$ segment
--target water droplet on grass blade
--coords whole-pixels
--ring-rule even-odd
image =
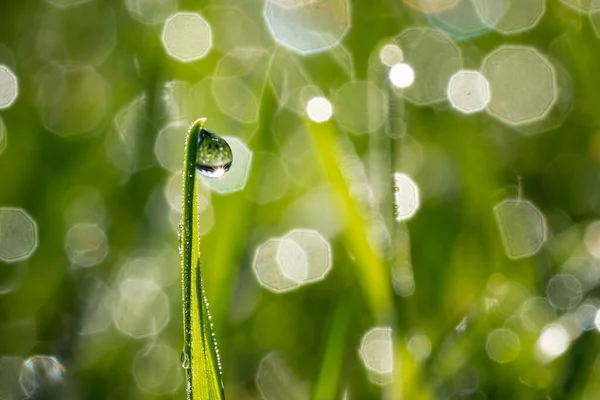
[[[190,363],[189,358],[186,352],[185,353],[185,349],[183,349],[181,353],[181,364],[184,369],[188,369],[190,367]]]
[[[217,178],[221,177],[228,172],[231,167],[233,159],[233,154],[230,146],[223,138],[209,131],[202,129],[199,136],[198,143],[198,148],[196,162],[196,166],[199,172],[204,176],[208,178]]]

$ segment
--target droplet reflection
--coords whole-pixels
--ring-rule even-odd
[[[198,143],[198,148],[196,162],[196,166],[199,172],[204,176],[208,178],[217,178],[221,177],[227,173],[231,167],[233,159],[233,154],[230,146],[223,138],[209,131],[202,129],[199,136]]]

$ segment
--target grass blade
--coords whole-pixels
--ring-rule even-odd
[[[198,189],[196,183],[196,160],[199,135],[203,127],[205,119],[199,119],[192,126],[187,134],[183,173],[182,221],[180,227],[180,248],[182,256],[182,282],[184,325],[184,347],[182,357],[182,362],[186,368],[187,400],[213,400],[224,399],[224,393],[217,350],[208,305],[202,285],[200,258],[200,251],[198,195]]]

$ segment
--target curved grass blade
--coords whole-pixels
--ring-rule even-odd
[[[182,355],[182,362],[186,370],[187,400],[215,400],[224,399],[224,390],[221,376],[219,356],[213,331],[211,319],[201,277],[199,224],[198,191],[196,183],[196,159],[198,148],[198,141],[205,119],[199,119],[193,124],[188,132],[186,140],[183,174],[182,219],[180,227],[180,248],[182,256],[182,284],[184,327],[184,347]]]

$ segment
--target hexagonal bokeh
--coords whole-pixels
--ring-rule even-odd
[[[324,279],[330,271],[332,266],[332,260],[331,247],[328,241],[317,231],[313,229],[293,229],[284,236],[283,240],[290,240],[297,244],[306,256],[307,262],[307,270],[303,278],[300,282],[301,284],[316,282]],[[280,245],[280,251],[282,249]]]
[[[387,66],[391,67],[404,61],[404,54],[402,50],[398,46],[394,44],[386,44],[382,46],[379,52],[379,58],[382,63]]]
[[[533,135],[549,131],[560,127],[567,117],[572,109],[574,93],[574,88],[572,79],[569,73],[563,65],[555,59],[550,59],[555,70],[557,82],[557,99],[555,103],[548,113],[543,119],[534,121],[533,122],[517,126],[516,129],[520,132],[529,135]]]
[[[212,30],[208,22],[199,13],[185,12],[178,12],[167,19],[163,28],[162,39],[163,44],[169,56],[181,62],[190,62],[198,60],[206,56],[212,47]]]
[[[178,4],[178,0],[125,0],[125,5],[132,18],[143,24],[151,26],[163,23],[169,15],[177,11]]]
[[[392,334],[392,329],[388,327],[374,327],[364,334],[361,341],[359,352],[362,361],[369,374],[369,379],[374,383],[382,385],[391,383],[393,377],[394,367],[393,341]]]
[[[41,80],[38,89],[38,105],[45,128],[63,137],[68,138],[90,133],[97,128],[106,116],[110,97],[109,92],[110,86],[91,66],[65,65],[54,64],[45,69],[41,75]]]
[[[483,63],[482,73],[489,79],[492,97],[487,109],[490,114],[505,123],[511,125],[520,125],[543,119],[551,110],[557,99],[557,86],[554,66],[534,48],[525,46],[504,45],[495,50],[486,57]]]
[[[338,45],[348,31],[351,25],[350,12],[350,2],[346,0],[321,0],[317,2],[303,2],[293,8],[282,4],[282,0],[266,0],[263,12],[263,16],[273,38],[280,44],[300,54],[310,54],[325,51]]]
[[[89,267],[94,266],[102,262],[108,254],[108,241],[105,233],[97,224],[85,223],[79,223],[70,228],[65,239],[65,250],[71,262],[82,267]]]
[[[2,207],[0,210],[0,260],[8,263],[25,260],[30,257],[38,246],[38,228],[34,219],[25,211],[19,208]]]
[[[294,372],[285,361],[281,355],[275,352],[271,352],[262,359],[259,365],[255,380],[258,389],[263,399],[267,399],[271,400],[278,399],[295,399],[300,400],[309,399],[310,395],[308,386],[298,378]]]
[[[581,284],[575,276],[565,273],[561,273],[555,275],[550,279],[546,288],[546,294],[549,301],[555,308],[564,310],[573,308],[578,306],[583,298],[583,289]]]
[[[409,87],[402,89],[402,95],[409,101],[418,105],[434,104],[445,99],[447,83],[452,75],[462,68],[462,52],[453,41],[432,28],[407,28],[395,40],[404,53],[405,63],[411,66],[415,73],[414,82]]]
[[[259,49],[244,48],[231,51],[221,58],[214,72],[212,82],[212,93],[221,111],[228,116],[246,124],[254,123],[258,120],[259,106],[259,96],[263,86],[265,73],[268,71],[270,58],[268,53]]]
[[[144,348],[140,349],[136,355],[132,365],[132,370],[135,381],[141,390],[154,395],[163,395],[175,392],[183,384],[183,368],[181,368],[180,353],[165,343],[160,342],[153,345],[150,349]]]
[[[496,329],[488,334],[486,344],[486,348],[489,358],[499,363],[506,363],[514,360],[518,355],[520,351],[520,342],[519,338],[512,330],[506,329]]]
[[[407,175],[400,173],[395,173],[393,177],[394,183],[394,207],[395,217],[397,221],[403,221],[412,218],[418,210],[420,206],[420,202],[419,189],[415,182]]]
[[[500,230],[506,254],[510,258],[514,259],[528,257],[538,252],[546,241],[546,224],[544,216],[538,208],[528,201],[520,200],[505,200],[494,207],[494,212],[498,226]]]
[[[64,63],[76,63],[98,65],[104,62],[109,56],[116,46],[117,40],[117,24],[113,9],[106,3],[95,1],[64,9],[58,8],[48,8],[41,21],[36,38],[36,49],[38,54],[50,61]]]
[[[307,253],[304,250],[299,244],[294,241],[284,237],[280,240],[276,255],[276,259],[279,269],[284,276],[289,279],[300,284],[301,284],[307,279],[309,262]]]
[[[560,0],[564,5],[576,11],[581,13],[588,14],[598,12],[600,12],[600,1],[596,0]]]
[[[453,108],[465,114],[471,114],[485,109],[490,100],[490,86],[488,81],[479,71],[461,70],[452,76],[449,82],[447,92],[448,98]]]
[[[223,176],[218,179],[203,179],[204,184],[209,187],[212,191],[222,194],[226,194],[242,190],[245,186],[249,173],[252,160],[252,153],[240,139],[232,137],[223,137],[229,144],[233,153],[233,161],[230,170]]]
[[[428,17],[431,24],[445,34],[456,40],[468,40],[485,34],[492,30],[481,18],[474,3],[475,0],[459,0],[458,4],[453,8],[437,13],[429,14]],[[504,7],[504,0],[495,0],[497,7],[497,12],[501,17]],[[493,14],[489,13],[487,18],[493,18]],[[491,12],[496,11],[492,9]]]
[[[18,96],[19,92],[18,83],[18,79],[11,69],[4,65],[0,65],[0,110],[9,108],[14,103]]]
[[[299,282],[292,279],[284,275],[277,259],[280,243],[283,241],[279,238],[270,238],[256,249],[253,261],[253,271],[259,284],[265,288],[275,293],[282,293],[298,288]]]
[[[8,144],[7,130],[3,119],[0,116],[0,155],[5,150]]]
[[[405,4],[421,12],[426,13],[438,13],[456,7],[460,0],[403,0]]]
[[[486,24],[502,34],[507,35],[512,35],[524,32],[535,27],[545,13],[545,0],[504,0],[502,3],[497,0],[473,0],[479,15]]]
[[[19,381],[23,390],[28,398],[36,398],[51,390],[64,382],[65,374],[65,368],[57,357],[49,355],[34,355],[25,360],[22,366]]]
[[[216,3],[215,5],[207,7],[203,9],[207,19],[212,22],[213,30],[213,44],[215,48],[224,53],[236,48],[265,48],[269,46],[270,38],[267,32],[258,25],[263,22],[253,16],[251,17],[247,11],[240,7],[229,4]]]
[[[180,171],[183,167],[185,142],[190,124],[184,121],[172,123],[161,129],[156,138],[154,149],[157,159],[162,167],[171,171]]]
[[[386,97],[383,91],[373,83],[365,81],[356,81],[345,83],[338,91],[333,102],[333,107],[335,110],[335,116],[339,123],[347,130],[353,133],[361,134],[375,131],[383,125],[387,115],[387,106]]]
[[[134,338],[142,338],[156,335],[166,326],[170,318],[169,304],[169,300],[167,296],[157,284],[152,279],[143,279],[127,278],[120,283],[116,289],[115,305],[113,309],[113,321],[116,327],[123,333]]]

